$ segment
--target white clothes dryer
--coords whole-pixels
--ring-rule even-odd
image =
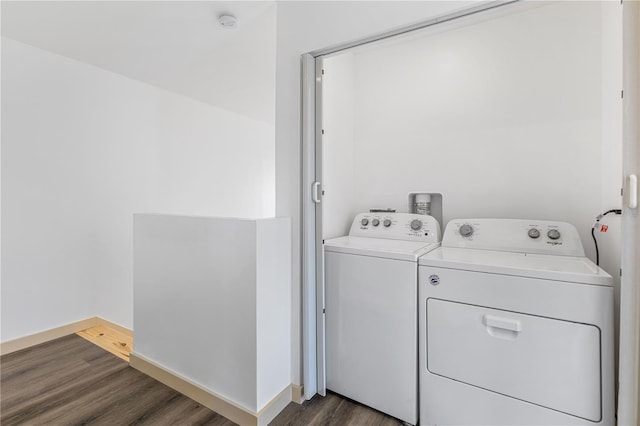
[[[411,424],[416,424],[418,420],[417,344],[417,258],[438,247],[440,239],[440,224],[431,216],[402,213],[364,213],[356,216],[348,236],[326,240],[324,244],[325,269],[326,376],[328,389],[381,411]]]
[[[420,376],[420,424],[428,425],[614,425],[614,410],[613,290],[611,276],[586,258],[577,230],[569,223],[529,220],[491,219],[465,219],[448,222],[441,247],[419,259]]]

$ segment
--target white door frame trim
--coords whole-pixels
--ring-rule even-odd
[[[640,175],[640,124],[638,119],[640,112],[640,82],[638,76],[640,72],[640,3],[633,1],[623,1],[623,163],[624,191],[622,224],[620,318],[620,334],[618,392],[618,425],[637,425],[640,420],[640,269],[638,262],[640,255],[640,213],[638,208],[631,208],[629,204],[630,195],[629,175]]]

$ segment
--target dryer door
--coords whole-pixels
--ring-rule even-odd
[[[477,387],[595,422],[601,420],[600,331],[596,326],[543,317],[436,299],[427,299],[427,368],[429,372]]]

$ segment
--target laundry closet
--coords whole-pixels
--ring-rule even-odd
[[[609,209],[619,209],[622,167],[622,108],[620,88],[622,84],[621,15],[615,4],[601,2],[515,3],[437,23],[316,58],[317,69],[316,109],[316,164],[321,164],[322,201],[318,224],[323,242],[332,246],[337,237],[352,234],[361,219],[377,219],[379,212],[415,213],[416,194],[431,194],[435,215],[443,231],[450,220],[464,218],[499,218],[565,222],[577,228],[576,240],[583,245],[585,254],[611,275],[618,307],[620,256],[620,217],[595,218]],[[332,300],[330,280],[337,276],[323,264],[326,303]],[[336,342],[327,312],[326,345]],[[327,245],[323,259],[328,262],[334,256]],[[363,222],[359,229],[374,229]],[[326,375],[332,377],[328,361]],[[334,357],[327,347],[327,359]],[[374,210],[370,218],[362,215]]]

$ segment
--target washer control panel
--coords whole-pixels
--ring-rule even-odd
[[[584,249],[577,229],[571,224],[564,222],[512,219],[454,219],[447,224],[443,237],[442,246],[528,253],[564,255],[571,256],[584,256]]]
[[[408,213],[360,213],[354,219],[349,234],[351,236],[392,239],[413,241],[432,242],[440,242],[441,238],[441,231],[440,226],[437,220],[431,216]]]

